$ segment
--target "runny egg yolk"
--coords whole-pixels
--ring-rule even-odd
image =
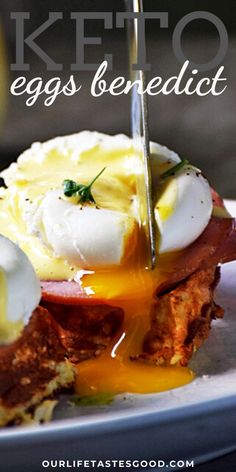
[[[121,307],[124,311],[125,316],[121,329],[105,352],[97,358],[87,360],[78,364],[77,371],[76,391],[80,396],[111,392],[116,394],[125,392],[136,393],[154,393],[182,386],[190,382],[194,377],[193,372],[188,368],[172,366],[159,366],[148,364],[134,358],[141,353],[144,335],[150,328],[150,312],[154,303],[153,291],[156,278],[148,271],[127,271],[120,272],[110,284],[108,295],[112,298],[112,305]],[[102,293],[107,283],[106,279],[111,275],[86,275],[82,278],[84,290],[92,294],[96,292],[102,299]]]
[[[131,259],[127,265],[112,272],[108,271],[94,271],[81,273],[80,284],[84,291],[89,295],[91,300],[103,302],[122,308],[124,312],[124,320],[120,330],[112,341],[109,347],[98,357],[79,363],[77,369],[76,391],[80,396],[97,394],[106,392],[119,393],[127,392],[134,393],[154,393],[182,386],[193,380],[194,376],[193,372],[188,368],[173,366],[158,366],[137,360],[137,356],[142,353],[142,345],[145,335],[150,328],[151,313],[155,303],[155,291],[158,284],[166,280],[174,260],[174,256],[163,256],[158,259],[158,264],[154,271],[143,269],[143,262],[144,258],[142,238],[140,235],[139,246],[139,258]]]
[[[43,145],[35,145],[20,158],[17,166],[10,167],[3,175],[8,188],[1,189],[0,212],[0,232],[19,244],[31,261],[39,278],[43,280],[76,280],[93,303],[99,302],[122,308],[124,312],[124,321],[120,331],[105,352],[97,358],[82,362],[78,365],[77,392],[82,395],[109,391],[114,393],[127,392],[144,393],[161,391],[184,385],[192,380],[193,374],[189,369],[178,367],[157,367],[133,359],[142,352],[142,341],[150,326],[151,309],[155,302],[154,295],[158,283],[166,278],[166,267],[159,266],[152,272],[145,269],[143,262],[146,256],[144,252],[143,236],[140,232],[135,253],[130,250],[134,243],[134,237],[128,240],[127,252],[132,254],[125,263],[115,268],[97,270],[93,268],[81,277],[81,268],[61,257],[57,257],[52,250],[41,238],[39,234],[31,231],[32,215],[39,207],[46,193],[61,188],[64,179],[71,179],[86,185],[105,166],[106,170],[93,187],[93,196],[102,209],[122,212],[133,217],[137,216],[136,185],[136,174],[137,162],[131,141],[126,140],[121,144],[102,146],[99,139],[90,148],[81,141],[81,147],[75,148],[78,139],[60,138]],[[161,202],[165,210],[162,216],[165,220],[172,213],[174,202],[171,186],[167,203]],[[90,134],[86,138],[86,143],[90,144]]]

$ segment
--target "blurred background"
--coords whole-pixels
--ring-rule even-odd
[[[70,19],[70,11],[125,11],[124,2],[119,0],[79,0],[0,0],[1,8],[0,43],[0,168],[4,168],[34,141],[41,140],[86,129],[97,130],[111,134],[123,132],[130,135],[130,106],[129,97],[124,95],[116,97],[106,94],[99,98],[92,97],[90,93],[90,85],[95,72],[72,72],[69,65],[75,62],[75,21]],[[166,145],[199,166],[209,177],[211,182],[224,197],[236,198],[235,178],[236,174],[236,87],[235,83],[236,71],[236,25],[235,21],[236,5],[235,0],[216,1],[210,0],[144,0],[145,11],[167,11],[169,15],[169,29],[160,29],[156,21],[147,21],[147,46],[148,60],[153,65],[149,78],[160,74],[164,79],[177,74],[181,66],[178,62],[172,49],[172,33],[177,22],[186,14],[198,10],[209,11],[220,17],[227,29],[229,36],[229,48],[223,64],[225,68],[224,76],[228,78],[228,88],[223,94],[217,97],[210,95],[203,97],[172,94],[168,96],[159,95],[149,98],[151,139]],[[47,19],[49,11],[64,11],[64,21],[58,21],[37,39],[37,42],[55,62],[63,63],[64,67],[62,72],[47,72],[45,64],[29,47],[25,45],[25,61],[30,64],[30,72],[11,72],[9,64],[15,62],[15,21],[9,18],[12,11],[29,11],[32,19],[25,21],[25,35],[29,34]],[[104,30],[102,20],[86,21],[85,30],[87,36],[102,36],[102,46],[86,46],[85,62],[102,63],[104,52],[113,54],[113,71],[106,75],[108,82],[119,75],[128,76],[128,54],[125,31],[114,28],[110,30]],[[83,87],[79,93],[71,97],[59,96],[51,107],[45,107],[43,103],[45,96],[41,96],[33,107],[26,107],[24,95],[16,97],[9,93],[9,84],[19,76],[24,75],[29,79],[40,75],[45,82],[54,76],[60,76],[63,86],[67,82],[71,73],[74,74],[77,84],[82,83]],[[205,20],[191,22],[184,31],[182,45],[186,55],[195,62],[207,62],[215,56],[219,46],[219,38],[216,29]],[[213,76],[218,68],[201,75]]]

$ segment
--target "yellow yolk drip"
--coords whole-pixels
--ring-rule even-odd
[[[174,210],[176,202],[177,194],[177,185],[175,180],[173,179],[169,179],[168,181],[162,189],[162,192],[158,199],[158,195],[157,197],[157,202],[155,208],[158,209],[161,220],[164,221],[168,219],[170,217]]]
[[[97,394],[106,392],[119,393],[125,392],[136,393],[148,393],[159,392],[184,385],[192,380],[194,375],[190,369],[181,367],[163,367],[147,364],[134,358],[142,352],[142,344],[144,336],[150,328],[150,315],[152,307],[155,301],[153,296],[156,279],[152,272],[136,269],[136,271],[124,271],[111,280],[111,275],[100,274],[86,275],[82,278],[83,286],[91,295],[102,296],[106,293],[106,300],[112,299],[112,305],[121,307],[124,311],[124,321],[121,329],[111,344],[100,357],[81,362],[77,368],[76,392],[81,396]],[[110,283],[107,282],[110,276]]]
[[[4,343],[8,343],[16,339],[21,331],[23,326],[23,322],[21,321],[13,322],[8,319],[7,314],[7,302],[8,298],[7,287],[7,283],[6,278],[3,272],[4,271],[0,271],[0,344],[4,342]]]
[[[150,317],[147,315],[150,311],[153,300],[147,297],[142,298],[138,295],[136,299],[123,301],[119,301],[118,305],[124,309],[125,315],[123,326],[121,331],[111,345],[99,358],[87,360],[79,364],[77,368],[77,377],[76,390],[79,395],[91,395],[106,392],[120,393],[124,392],[137,393],[147,393],[158,392],[181,386],[189,382],[193,379],[193,374],[188,368],[176,367],[158,367],[154,365],[148,365],[142,361],[134,360],[135,357],[142,352],[142,343],[144,335],[150,327]]]
[[[231,216],[231,215],[227,210],[225,207],[218,206],[214,205],[213,209],[212,216],[220,218],[230,218]]]
[[[183,386],[192,381],[195,375],[188,368],[171,366],[165,367],[150,365],[140,361],[132,361],[127,358],[125,359],[121,356],[112,359],[110,351],[109,354],[103,354],[100,358],[91,360],[85,361],[78,365],[77,371],[76,394],[83,396],[109,392],[116,394],[127,392],[130,393],[137,393],[141,394],[148,393],[156,393]]]

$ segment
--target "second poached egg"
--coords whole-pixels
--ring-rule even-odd
[[[38,306],[41,296],[40,283],[28,258],[18,246],[4,236],[0,235],[0,344],[13,341],[17,338],[28,321],[32,312]]]

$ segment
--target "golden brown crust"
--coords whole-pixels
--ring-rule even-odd
[[[48,302],[43,302],[43,305],[53,317],[57,324],[57,331],[67,356],[71,362],[77,363],[95,356],[100,355],[103,350],[110,344],[112,339],[120,328],[124,317],[124,313],[122,309],[117,307],[113,307],[105,304],[93,305],[65,305]]]
[[[151,327],[144,340],[143,347],[143,352],[140,358],[145,360],[154,362],[158,364],[174,364],[186,366],[192,355],[202,344],[209,334],[212,319],[223,317],[223,310],[214,303],[214,290],[219,278],[219,269],[215,267],[197,271],[173,290],[158,297],[151,316]]]
[[[107,305],[101,306],[83,306],[71,307],[50,305],[50,312],[42,307],[38,307],[32,315],[20,338],[10,345],[0,347],[0,426],[13,422],[29,421],[32,415],[28,413],[30,408],[34,414],[34,407],[42,402],[42,400],[60,389],[71,386],[75,378],[75,368],[71,361],[78,362],[86,358],[100,354],[111,341],[123,320],[123,311],[119,308],[115,308]]]
[[[0,425],[4,425],[14,420],[19,420],[25,417],[27,410],[31,407],[39,403],[45,398],[60,388],[72,385],[74,378],[74,368],[65,357],[65,351],[58,336],[55,322],[49,313],[39,306],[33,313],[29,323],[24,330],[21,337],[15,342],[10,345],[0,347]]]

